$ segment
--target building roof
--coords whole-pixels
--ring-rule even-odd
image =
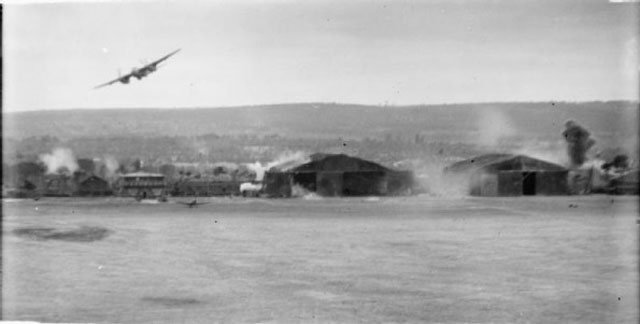
[[[89,181],[96,181],[107,184],[108,182],[102,178],[97,176],[94,174],[89,174],[82,177],[77,181],[81,184],[82,184]]]
[[[445,168],[445,172],[464,172],[475,171],[481,169],[488,171],[566,171],[567,169],[559,165],[527,156],[523,155],[518,155],[498,153],[483,155],[457,162]]]
[[[160,177],[164,178],[165,177],[163,174],[157,173],[138,172],[137,172],[133,172],[135,173],[130,173],[122,175],[122,177]]]
[[[199,178],[186,178],[182,180],[182,183],[195,184],[220,183],[218,182],[231,182],[234,180],[232,176],[228,174],[219,174],[221,175],[213,176],[206,176]]]
[[[376,163],[355,157],[348,156],[344,154],[330,154],[322,155],[316,154],[314,159],[310,162],[297,166],[288,170],[290,172],[298,172],[331,171],[340,172],[363,171],[380,171],[385,172],[392,171],[388,168]]]

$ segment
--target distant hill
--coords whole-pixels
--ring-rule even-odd
[[[81,137],[141,136],[148,137],[171,136],[193,136],[207,134],[276,134],[293,137],[377,137],[421,134],[429,140],[443,140],[452,139],[464,141],[484,136],[487,129],[493,129],[488,136],[493,136],[492,132],[508,131],[510,135],[546,139],[558,137],[566,120],[575,119],[585,126],[598,138],[638,138],[638,102],[614,101],[610,102],[558,103],[499,103],[402,106],[369,106],[346,104],[309,103],[218,108],[132,109],[74,110],[3,113],[3,137],[13,139],[22,139],[34,136],[51,136],[66,140]]]

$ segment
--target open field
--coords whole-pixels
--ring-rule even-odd
[[[3,318],[7,320],[32,320],[56,322],[165,323],[299,323],[352,322],[537,323],[636,323],[638,318],[638,197],[583,196],[579,197],[467,198],[449,199],[434,197],[264,200],[260,199],[211,199],[209,204],[190,209],[175,203],[139,203],[118,198],[82,199],[4,200],[3,205]]]

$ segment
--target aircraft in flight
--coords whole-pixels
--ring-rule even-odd
[[[178,49],[174,51],[159,59],[140,68],[133,68],[131,72],[118,78],[103,84],[93,87],[96,89],[107,86],[111,85],[118,82],[125,84],[129,83],[131,78],[134,77],[139,80],[143,78],[156,71],[160,63],[166,60],[173,55],[180,51],[182,49]]]

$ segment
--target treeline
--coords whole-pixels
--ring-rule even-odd
[[[525,136],[549,139],[559,132],[564,121],[571,119],[578,121],[599,137],[637,135],[638,116],[638,102],[612,101],[608,102],[594,102],[480,103],[437,105],[397,106],[373,106],[321,103],[308,103],[219,108],[133,109],[121,109],[46,111],[15,113],[3,113],[3,138],[21,139],[33,136],[53,135],[65,139],[89,136],[107,137],[118,136],[141,136],[150,137],[173,136],[197,136],[214,132],[221,134],[264,134],[275,133],[286,136],[323,137],[345,136],[350,137],[379,137],[386,133],[410,135],[427,131],[433,140],[441,140],[455,135],[462,141],[465,134],[482,126],[488,115],[499,115],[509,126]]]
[[[415,158],[426,159],[432,158],[437,159],[449,157],[464,157],[481,152],[481,148],[471,144],[440,141],[430,141],[422,134],[414,134],[410,136],[403,136],[387,133],[378,138],[366,137],[362,139],[337,137],[333,138],[304,138],[288,137],[275,134],[261,136],[248,134],[230,135],[209,134],[200,136],[173,136],[151,137],[128,136],[116,137],[82,137],[64,141],[52,136],[32,137],[21,140],[5,141],[4,162],[10,164],[28,161],[38,161],[40,156],[60,147],[70,149],[76,157],[89,160],[114,159],[121,165],[128,165],[139,159],[143,165],[157,167],[163,164],[188,163],[214,163],[218,162],[251,163],[258,161],[265,163],[291,152],[303,152],[311,154],[317,152],[350,154],[382,163],[392,164],[398,161]]]

